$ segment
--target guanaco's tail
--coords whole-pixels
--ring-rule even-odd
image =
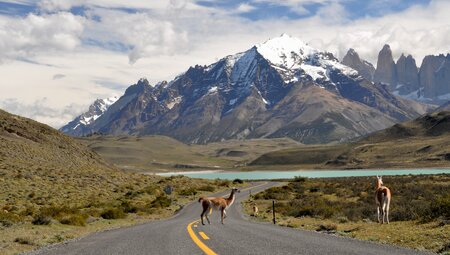
[[[198,201],[199,203],[203,202],[201,201],[204,200],[204,197],[200,197]]]

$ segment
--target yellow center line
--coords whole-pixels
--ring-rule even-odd
[[[190,236],[193,241],[205,254],[210,255],[216,255],[218,254],[213,251],[200,240],[192,229],[192,225],[198,223],[198,220],[188,223],[187,230]],[[205,233],[201,232],[199,233],[203,233],[203,234]]]
[[[204,232],[200,231],[199,234],[204,240],[209,240],[210,239]]]

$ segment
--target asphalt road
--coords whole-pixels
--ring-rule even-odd
[[[237,195],[236,202],[227,211],[228,216],[224,225],[219,223],[220,218],[218,212],[214,212],[210,217],[212,225],[205,225],[197,224],[201,210],[200,204],[196,201],[188,205],[176,215],[170,219],[119,229],[93,234],[78,240],[42,249],[30,254],[81,254],[86,255],[93,254],[97,255],[106,254],[196,254],[279,254],[373,254],[379,255],[388,254],[430,254],[408,249],[345,238],[327,234],[301,230],[278,226],[268,223],[258,223],[247,219],[241,212],[240,201],[247,198],[249,194],[249,189],[244,189]],[[278,184],[270,182],[268,183],[255,183],[251,189],[252,194]]]

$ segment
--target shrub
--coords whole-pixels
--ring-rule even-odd
[[[171,201],[170,197],[169,199],[166,195],[159,195],[150,205],[151,207],[158,208],[165,208],[170,206],[172,201]]]
[[[206,185],[199,187],[198,190],[202,191],[213,192],[215,191],[215,187],[211,185]]]
[[[14,242],[16,242],[20,244],[32,245],[33,244],[31,240],[29,238],[23,237],[18,237],[14,239]]]
[[[135,213],[139,210],[138,209],[136,206],[130,205],[132,204],[128,201],[123,201],[121,204],[122,210],[127,213]]]
[[[108,208],[103,211],[100,216],[104,219],[121,219],[126,217],[126,215],[122,209],[120,208]]]
[[[315,230],[318,231],[336,231],[337,229],[337,225],[335,224],[322,224]]]
[[[150,195],[156,195],[160,193],[160,191],[158,187],[159,186],[154,185],[150,185],[145,187],[142,189],[142,192],[144,192]]]
[[[431,213],[431,217],[436,218],[443,217],[447,219],[450,219],[450,194],[445,195],[447,196],[437,198],[432,205],[430,209]]]
[[[13,213],[7,212],[0,209],[0,226],[9,227],[11,227],[15,222],[19,222],[20,221],[20,217],[17,215]]]
[[[51,217],[48,216],[41,213],[34,217],[33,221],[32,219],[32,224],[37,225],[49,225],[51,222]]]
[[[306,177],[296,176],[295,175],[293,182],[306,182],[307,178]]]
[[[88,217],[87,215],[81,214],[76,214],[72,215],[64,216],[60,221],[61,225],[62,224],[77,226],[84,226],[86,225],[86,221]]]
[[[191,187],[189,188],[183,189],[178,192],[179,195],[184,196],[195,196],[197,194],[197,190],[195,188]]]
[[[227,180],[216,179],[215,182],[216,185],[223,187],[229,187],[231,183],[231,181]]]
[[[242,184],[245,182],[243,180],[239,179],[234,179],[232,183],[235,184]]]

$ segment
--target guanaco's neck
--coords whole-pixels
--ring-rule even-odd
[[[233,205],[233,203],[235,199],[235,192],[233,189],[230,195],[227,199],[227,204],[229,207],[232,203]]]
[[[382,187],[381,182],[378,180],[377,179],[376,189],[378,189]]]

